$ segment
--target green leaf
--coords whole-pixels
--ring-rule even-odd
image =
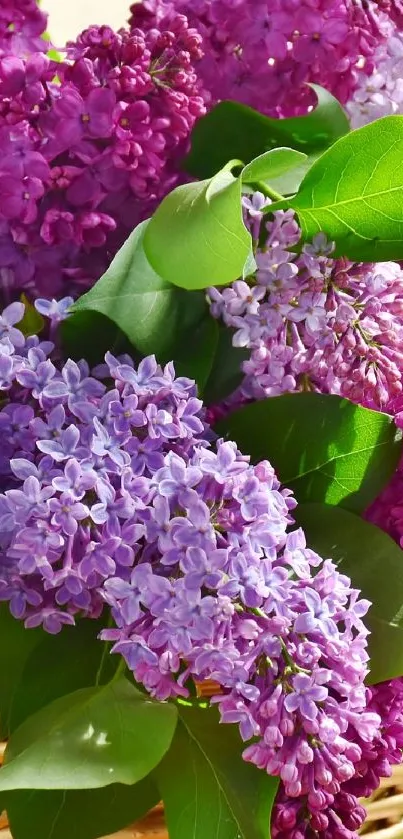
[[[401,435],[396,429],[392,418],[387,415],[361,407],[337,396],[312,393],[298,393],[283,395],[245,406],[217,424],[217,431],[236,441],[243,453],[251,455],[253,462],[268,458],[274,466],[281,482],[294,491],[299,501],[322,501],[358,512],[363,511],[379,493],[396,469],[401,453]]]
[[[160,761],[169,747],[176,727],[177,714],[175,705],[152,701],[123,678],[104,687],[85,688],[61,697],[26,720],[13,734],[6,749],[4,765],[0,773],[0,791],[19,789],[92,789],[115,783],[133,784],[146,777]]]
[[[204,402],[208,405],[218,404],[228,396],[234,392],[236,388],[240,385],[244,377],[241,367],[243,361],[249,357],[250,353],[249,349],[234,347],[232,343],[233,331],[223,325],[219,325],[218,336],[218,342],[214,362],[204,390],[203,397]]]
[[[0,672],[7,675],[1,680],[0,697],[0,739],[6,739],[10,733],[10,719],[17,687],[27,660],[32,651],[42,640],[45,636],[43,629],[34,629],[26,630],[23,621],[14,619],[9,612],[8,604],[0,603],[0,637],[4,640],[0,646]]]
[[[307,160],[307,155],[303,153],[290,148],[277,148],[262,154],[246,165],[242,171],[241,176],[243,183],[251,183],[260,181],[271,180],[293,169]]]
[[[180,186],[169,194],[158,207],[145,232],[144,239],[144,250],[150,263],[158,274],[168,282],[189,290],[202,289],[212,285],[226,285],[241,276],[251,248],[250,235],[243,223],[241,204],[241,178],[235,178],[226,168],[210,179]]]
[[[107,271],[88,293],[82,296],[73,307],[77,318],[106,317],[124,333],[132,344],[143,354],[155,354],[161,364],[173,359],[183,374],[193,377],[202,385],[208,376],[215,347],[215,330],[210,324],[211,319],[204,295],[200,292],[187,292],[162,279],[152,268],[145,255],[143,248],[144,234],[149,222],[145,221],[136,228],[115,257]],[[77,321],[78,341],[86,342],[87,329]],[[66,329],[71,328],[72,317],[65,322]],[[87,357],[84,343],[83,356]],[[112,347],[104,346],[103,352]]]
[[[401,548],[383,531],[346,510],[317,503],[299,505],[293,515],[305,531],[308,544],[325,558],[331,557],[336,563],[340,572],[351,577],[353,586],[361,590],[363,597],[371,601],[373,605],[364,620],[371,632],[369,639],[370,665],[371,669],[367,682],[374,684],[403,674],[403,554]]]
[[[170,750],[154,774],[163,798],[170,839],[208,839],[270,839],[270,815],[273,802],[278,786],[278,779],[271,777],[242,759],[243,744],[234,725],[220,725],[217,710],[178,705],[179,721]]]
[[[97,311],[83,311],[74,312],[62,323],[60,329],[63,352],[64,356],[77,360],[85,358],[90,367],[103,362],[106,351],[116,354],[130,351],[131,346],[126,337],[112,320]]]
[[[82,620],[77,621],[76,626],[65,627],[61,633],[53,636],[43,632],[41,638],[29,655],[14,692],[10,712],[10,728],[12,732],[30,716],[54,700],[78,689],[107,683],[113,676],[119,663],[119,657],[110,655],[109,645],[99,640],[98,636],[106,622],[102,620]]]
[[[313,165],[321,156],[324,150],[323,149],[319,151],[311,153],[299,164],[278,177],[275,177],[270,180],[270,185],[273,190],[284,196],[294,195],[297,191],[304,178]]]
[[[227,101],[220,103],[203,118],[197,122],[191,137],[191,151],[183,167],[194,177],[207,178],[224,166],[229,159],[238,158],[247,163],[268,150],[281,146],[291,147],[305,153],[327,148],[336,140],[349,131],[349,123],[340,103],[327,91],[316,85],[311,85],[317,97],[318,102],[316,108],[306,116],[284,119],[275,119],[269,118],[240,103]]]
[[[286,204],[297,211],[304,237],[310,240],[317,232],[322,231],[332,240],[336,242],[335,256],[345,256],[357,261],[403,260],[403,168],[401,164],[403,152],[403,116],[389,116],[365,126],[338,140],[312,167],[304,179],[296,196]]]
[[[188,338],[188,342],[181,343],[174,351],[174,358],[176,375],[194,378],[198,385],[201,396],[211,373],[216,355],[219,336],[218,323],[207,312],[205,318],[197,325]]]
[[[62,790],[52,791],[20,790],[5,794],[8,816],[13,839],[73,839],[96,839],[113,833],[144,816],[159,800],[159,794],[156,787],[148,777],[133,786],[113,784],[105,788],[92,790]]]

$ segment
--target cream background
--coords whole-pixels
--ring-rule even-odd
[[[90,24],[107,24],[117,28],[123,25],[126,21],[131,0],[42,0],[42,8],[49,13],[49,20],[48,29],[55,46],[63,46],[67,39],[76,37],[79,32]]]

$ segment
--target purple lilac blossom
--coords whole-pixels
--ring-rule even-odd
[[[196,28],[203,37],[204,56],[197,70],[213,101],[235,99],[272,116],[293,115],[304,112],[314,99],[305,82],[316,82],[328,89],[343,103],[350,99],[357,83],[356,66],[363,66],[366,73],[372,73],[374,52],[379,44],[385,42],[396,22],[396,8],[400,1],[380,4],[371,1],[359,2],[351,0],[249,0],[148,0],[132,5],[131,25],[146,29],[160,26],[161,18],[180,12],[186,15],[190,25]]]
[[[37,0],[2,0],[0,8],[0,57],[9,55],[25,57],[27,53],[39,50],[44,52],[49,45],[42,40],[42,36],[46,28],[47,16],[39,7]]]
[[[218,705],[223,723],[238,723],[245,745],[244,758],[282,780],[274,817],[274,831],[292,839],[354,839],[365,814],[356,796],[370,793],[401,755],[401,680],[382,687],[377,707],[377,690],[363,685],[368,670],[367,633],[363,620],[369,605],[332,563],[307,548],[303,531],[292,529],[293,495],[281,486],[267,461],[252,466],[231,441],[212,441],[193,381],[176,377],[171,363],[162,369],[151,356],[135,367],[127,356],[119,360],[107,352],[105,364],[91,374],[85,362],[58,364],[52,353],[52,344],[20,334],[15,303],[2,313],[3,334],[0,338],[3,402],[0,417],[2,459],[0,506],[0,598],[9,602],[11,613],[29,628],[41,624],[53,634],[79,616],[96,617],[107,604],[115,624],[103,633],[149,693],[160,700],[188,695],[188,680],[214,680],[221,691],[211,700]],[[104,376],[113,382],[108,388],[100,381]],[[378,711],[388,708],[384,722]],[[51,302],[49,314],[59,309]]]
[[[357,83],[356,88],[348,103],[347,108],[352,127],[356,128],[385,116],[403,113],[403,38],[401,30],[396,29],[385,43],[380,44],[373,58],[373,70],[369,74],[363,69],[357,71]]]
[[[66,47],[64,60],[57,64],[46,56],[47,44],[20,55],[14,48],[14,40],[1,40],[2,7],[0,18],[0,189],[2,197],[0,212],[0,278],[1,298],[6,304],[23,291],[31,298],[76,295],[99,278],[131,230],[141,220],[150,215],[162,197],[184,177],[180,172],[180,162],[187,150],[190,132],[197,118],[205,113],[205,99],[195,69],[202,55],[200,35],[188,25],[184,15],[170,15],[168,22],[144,33],[139,29],[115,33],[107,26],[92,26]],[[41,21],[46,20],[42,12],[36,11]]]
[[[397,263],[360,264],[332,258],[333,247],[321,233],[297,255],[291,250],[301,236],[293,211],[276,211],[270,217],[261,213],[262,207],[271,203],[259,194],[244,199],[245,219],[254,239],[257,272],[246,280],[239,280],[223,290],[209,289],[212,314],[234,329],[233,345],[250,349],[250,358],[243,363],[245,378],[240,390],[233,397],[232,402],[261,398],[299,390],[312,390],[340,395],[368,407],[398,413],[402,394],[403,344],[403,270]],[[257,242],[262,229],[267,232],[264,244]]]

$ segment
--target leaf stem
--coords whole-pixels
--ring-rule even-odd
[[[284,196],[279,193],[273,189],[265,182],[259,181],[254,184],[254,187],[260,192],[267,197],[276,202],[284,200]]]

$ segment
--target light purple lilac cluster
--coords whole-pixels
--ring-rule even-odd
[[[352,127],[357,128],[382,117],[403,112],[403,38],[401,30],[395,29],[386,43],[381,44],[374,55],[373,64],[373,71],[369,74],[363,70],[357,71],[357,86],[347,106],[348,113]]]
[[[42,36],[46,28],[47,16],[40,8],[36,0],[2,0],[0,8],[0,56],[10,54],[23,56],[34,51],[46,49]]]
[[[138,29],[116,33],[106,26],[92,26],[67,46],[66,60],[57,64],[48,58],[43,50],[21,56],[11,51],[0,55],[0,190],[2,197],[0,209],[0,283],[3,302],[9,302],[23,289],[32,297],[74,293],[89,286],[101,275],[124,240],[139,220],[150,215],[158,202],[178,182],[180,161],[187,148],[189,135],[195,120],[205,112],[204,98],[194,68],[201,56],[201,38],[182,15],[170,15],[169,25],[161,20],[159,27],[145,33]]]
[[[261,398],[297,390],[313,390],[337,394],[368,407],[397,412],[401,400],[403,359],[403,271],[397,263],[354,264],[344,259],[332,259],[332,246],[321,233],[297,255],[293,249],[301,236],[293,211],[277,211],[269,217],[261,211],[271,203],[257,192],[253,197],[244,199],[246,219],[253,235],[257,270],[255,274],[223,290],[209,289],[212,313],[235,330],[233,344],[251,349],[250,358],[242,364],[246,376],[240,392],[234,395],[235,400]],[[263,245],[261,239],[262,229],[266,238]]]
[[[95,617],[102,609],[101,589],[105,579],[114,576],[128,577],[146,532],[142,517],[154,492],[153,473],[164,467],[166,454],[177,447],[183,458],[204,430],[194,383],[187,379],[175,378],[171,363],[162,370],[152,357],[145,359],[136,370],[129,358],[118,361],[108,354],[103,375],[114,380],[114,387],[107,389],[100,379],[90,375],[87,363],[68,361],[58,369],[52,358],[53,344],[34,337],[26,339],[17,327],[25,309],[21,303],[13,303],[5,309],[0,319],[0,389],[3,393],[0,421],[1,450],[0,479],[4,494],[0,496],[1,571],[0,598],[10,601],[13,616],[24,619],[28,628],[42,623],[49,632],[58,632],[63,623],[74,623],[74,614]],[[63,318],[66,308],[63,301],[51,318]],[[41,300],[39,307],[45,314],[46,308]]]
[[[321,812],[318,818],[307,825],[302,801],[294,801],[286,796],[281,786],[279,790],[272,815],[272,839],[355,839],[365,817],[365,809],[357,799],[367,797],[378,787],[380,777],[389,777],[392,773],[392,766],[401,762],[403,742],[403,679],[399,678],[367,689],[367,711],[369,715],[378,716],[382,721],[376,736],[371,740],[366,738],[363,730],[349,731],[361,753],[354,776],[340,785],[340,790],[336,793],[330,810]]]
[[[247,745],[243,757],[281,779],[281,793],[273,820],[288,838],[351,839],[365,815],[348,784],[360,783],[370,762],[364,789],[372,790],[388,768],[388,760],[399,760],[396,743],[403,744],[398,726],[386,743],[379,714],[368,703],[374,695],[363,686],[367,670],[367,631],[362,621],[369,605],[334,565],[307,548],[303,532],[290,528],[295,500],[290,492],[281,488],[269,462],[252,466],[231,441],[213,441],[192,381],[176,377],[171,363],[162,370],[151,356],[135,367],[129,357],[116,359],[108,352],[104,364],[91,375],[86,362],[56,364],[51,343],[21,334],[22,303],[14,303],[5,309],[0,319],[0,387],[4,395],[0,415],[1,460],[0,531],[0,598],[9,601],[12,613],[30,628],[42,624],[48,632],[56,632],[79,616],[96,617],[107,603],[116,625],[102,633],[148,691],[158,699],[188,695],[189,680],[215,680],[222,690],[215,698],[223,723],[237,723]],[[38,308],[56,322],[65,316],[69,301],[41,303]],[[390,688],[392,704],[401,694],[400,682]]]
[[[317,82],[329,90],[343,103],[349,100],[357,83],[355,69],[358,63],[369,74],[373,66],[372,57],[377,47],[390,33],[397,8],[395,2],[380,4],[371,0],[274,0],[160,0],[144,0],[132,6],[131,25],[146,28],[159,27],[161,18],[179,11],[186,15],[191,26],[195,26],[203,37],[204,55],[198,71],[213,100],[236,99],[272,116],[290,115],[303,112],[312,101],[306,82]]]

